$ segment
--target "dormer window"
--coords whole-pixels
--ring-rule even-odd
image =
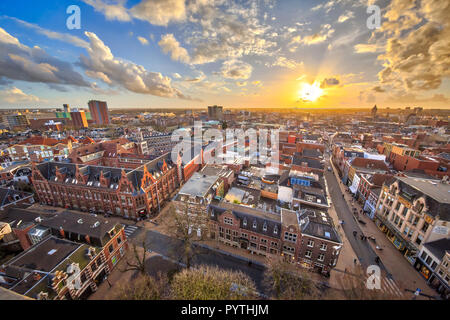
[[[263,231],[267,231],[267,222],[264,222],[263,229]]]
[[[257,223],[255,219],[253,222],[253,229],[256,229],[257,227]]]
[[[274,234],[278,234],[278,228],[279,227],[275,226],[273,232]]]
[[[247,220],[245,217],[243,221],[243,226],[246,227],[247,225]]]

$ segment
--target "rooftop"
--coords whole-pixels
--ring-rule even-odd
[[[201,173],[195,172],[192,176],[182,187],[179,192],[179,194],[190,195],[188,196],[204,197],[207,193],[213,186],[217,182],[219,178],[218,176],[214,176],[202,175]]]

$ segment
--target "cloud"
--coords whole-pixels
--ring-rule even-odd
[[[298,62],[294,60],[281,56],[278,56],[276,60],[271,66],[277,66],[286,68],[290,69],[294,69],[299,68],[304,66],[303,62]]]
[[[74,71],[71,64],[60,60],[49,55],[42,49],[36,46],[32,48],[25,45],[21,44],[19,40],[8,33],[4,29],[0,28],[0,77],[6,78],[12,80],[18,80],[30,82],[35,82],[50,83],[64,85],[71,85],[83,87],[89,87],[90,85],[80,74]]]
[[[404,93],[409,91],[432,90],[439,88],[444,78],[448,78],[450,74],[450,22],[450,1],[424,0],[417,2],[396,0],[391,2],[384,16],[387,20],[377,32],[378,36],[384,38],[386,42],[384,53],[377,57],[383,62],[384,69],[377,74],[381,85]]]
[[[374,91],[380,93],[387,91],[385,90],[379,86],[376,86],[371,89]]]
[[[320,88],[326,88],[336,86],[340,84],[340,80],[336,78],[326,78],[324,79],[323,79],[320,85]]]
[[[89,44],[88,42],[75,36],[69,34],[61,33],[49,30],[41,27],[35,24],[30,23],[13,17],[9,17],[5,16],[5,18],[10,19],[26,27],[34,30],[38,33],[46,36],[51,39],[54,39],[69,43],[78,47],[87,48]]]
[[[350,11],[346,11],[344,14],[340,15],[338,19],[338,23],[342,23],[354,17],[354,12]]]
[[[173,60],[182,62],[187,64],[190,63],[190,57],[188,51],[180,45],[180,44],[175,38],[173,34],[167,34],[162,36],[160,41],[158,43],[162,50],[165,54],[170,53],[171,55],[171,59]]]
[[[302,37],[299,35],[292,38],[288,45],[288,48],[290,52],[295,52],[300,44],[306,45],[308,46],[323,43],[333,35],[335,31],[331,26],[330,24],[326,24],[322,26],[321,25],[321,30],[318,32],[308,36]]]
[[[107,20],[116,20],[124,22],[125,21],[131,21],[131,17],[128,11],[124,6],[127,0],[111,0],[113,1],[105,0],[82,0],[87,4],[91,6],[98,12],[104,14]]]
[[[356,53],[369,53],[382,52],[384,49],[384,45],[372,44],[358,44],[354,46],[354,49]]]
[[[142,66],[116,58],[112,53],[109,47],[104,44],[94,33],[88,32],[84,32],[90,41],[90,45],[88,49],[88,56],[81,55],[79,65],[92,74],[96,74],[103,75],[110,80],[109,85],[122,87],[132,92],[170,98],[177,98],[191,100],[193,99],[184,95],[177,89],[172,86],[170,78],[158,72],[152,72],[148,71]],[[103,76],[98,79],[103,79]]]
[[[138,36],[137,38],[139,42],[143,45],[148,45],[149,43],[149,41],[145,38],[141,36]]]
[[[108,20],[131,21],[133,18],[146,21],[154,25],[162,26],[166,26],[171,22],[178,22],[186,19],[186,13],[185,0],[143,0],[129,9],[125,7],[126,0],[83,0],[86,4],[90,5],[98,12],[103,13]]]
[[[39,102],[40,100],[39,98],[33,95],[24,93],[22,90],[16,87],[10,87],[12,88],[7,88],[3,90],[0,90],[0,100],[11,104],[22,103]]]
[[[224,62],[221,69],[221,73],[224,78],[233,79],[246,79],[250,78],[253,69],[251,65],[247,63],[237,60],[230,60]]]
[[[167,26],[171,22],[177,22],[182,21],[186,19],[186,13],[185,0],[143,0],[138,4],[130,9],[129,12],[136,18],[147,21],[154,25],[163,26]]]
[[[181,79],[183,77],[178,73],[173,73],[172,76],[177,79]]]

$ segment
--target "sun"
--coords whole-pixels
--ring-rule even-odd
[[[313,102],[317,100],[323,93],[323,91],[320,87],[320,82],[316,81],[312,84],[306,83],[302,83],[300,90],[298,92],[299,99],[306,102]]]

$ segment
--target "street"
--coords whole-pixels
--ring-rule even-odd
[[[366,268],[370,265],[376,264],[375,259],[377,255],[373,250],[368,242],[370,240],[361,240],[359,236],[363,233],[356,221],[355,222],[354,216],[342,195],[337,179],[333,172],[326,171],[325,175],[334,207],[339,218],[345,222],[342,226],[346,236],[357,256],[361,265]],[[379,264],[381,268],[388,272],[381,261]],[[353,234],[354,230],[358,233],[356,237]]]

